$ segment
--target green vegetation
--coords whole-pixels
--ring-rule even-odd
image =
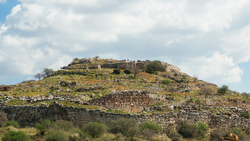
[[[124,73],[127,74],[131,74],[132,73],[131,70],[126,69],[125,71],[124,69]]]
[[[16,128],[19,128],[20,127],[17,121],[6,121],[4,125],[4,127],[12,126]]]
[[[135,136],[139,134],[139,130],[140,131],[138,126],[136,120],[131,118],[129,119],[121,118],[117,120],[112,120],[108,126],[109,128],[109,132],[116,134],[120,134],[119,133],[131,139],[131,141],[132,141]]]
[[[18,132],[12,131],[8,131],[7,134],[6,132],[2,138],[2,141],[29,141],[29,137],[24,133],[20,131]]]
[[[228,90],[228,86],[224,85],[220,88],[219,87],[217,93],[222,94],[224,95],[224,93],[225,95]]]
[[[162,82],[162,84],[166,85],[171,83],[171,80],[169,79],[163,79]]]
[[[242,140],[247,137],[246,133],[243,131],[241,131],[243,130],[238,127],[232,127],[234,128],[229,128],[227,132],[227,134],[229,137],[231,133],[237,134],[236,135],[240,138],[238,139]]]
[[[90,122],[82,127],[82,131],[86,133],[92,137],[95,138],[97,138],[104,134],[107,130],[107,126],[104,124],[96,122]]]
[[[113,73],[116,74],[120,74],[121,70],[120,72],[120,69],[114,69]]]
[[[46,132],[48,128],[53,126],[54,122],[53,122],[48,119],[47,119],[43,120],[44,121],[40,124],[41,123],[36,123],[35,126],[40,132],[41,135],[45,135]]]
[[[192,138],[201,139],[205,138],[205,135],[206,133],[209,129],[208,125],[206,123],[198,122],[198,127],[196,124],[192,124],[185,122],[179,127],[178,132],[180,134],[185,138]]]
[[[161,72],[165,71],[165,69],[162,65],[161,62],[156,60],[156,61],[149,62],[146,67],[146,72],[152,74],[157,72],[155,71],[163,71]]]
[[[64,132],[60,131],[56,131],[49,133],[46,137],[46,141],[68,141],[69,139],[69,138]]]
[[[249,119],[250,115],[248,112],[245,112],[241,114],[241,118],[242,117]]]
[[[150,121],[148,121],[144,122],[140,127],[140,130],[143,131],[147,129],[154,131],[155,133],[159,133],[163,131],[162,127],[159,125]]]

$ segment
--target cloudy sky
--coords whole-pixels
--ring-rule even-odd
[[[0,0],[0,84],[15,84],[28,79],[33,79],[33,75],[48,67],[57,70],[62,66],[70,63],[74,57],[83,58],[93,57],[97,55],[103,58],[108,58],[138,60],[159,60],[167,62],[180,67],[182,71],[192,76],[196,75],[200,79],[217,84],[219,86],[224,84],[228,85],[230,89],[242,92],[250,92],[249,82],[250,74],[250,0],[153,0],[17,0]]]

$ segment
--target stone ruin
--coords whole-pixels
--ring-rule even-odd
[[[122,91],[116,94],[109,94],[104,96],[100,98],[95,98],[89,101],[88,101],[90,105],[94,105],[106,108],[107,109],[114,109],[121,110],[127,112],[139,112],[144,110],[144,109],[149,107],[149,104],[152,104],[154,100],[153,99],[149,97],[149,95],[147,91]]]
[[[115,69],[116,68],[126,70],[124,69],[128,69],[133,70],[135,67],[139,69],[146,69],[147,63],[152,61],[149,60],[143,61],[138,60],[137,62],[135,61],[131,61],[127,62],[127,61],[110,62],[99,65],[97,64],[93,64],[91,63],[93,62],[88,59],[82,59],[84,60],[80,60],[78,63],[74,62],[70,63],[67,68],[68,69],[94,69],[107,68],[111,68]],[[170,71],[175,73],[179,73],[180,72],[180,68],[178,67],[165,62],[161,62],[161,63],[166,70],[166,71]],[[81,64],[86,66],[72,66],[76,64]]]
[[[61,104],[53,103],[55,104],[48,106],[50,107],[44,106],[4,106],[0,107],[0,110],[5,112],[7,116],[8,120],[14,120],[20,123],[21,127],[31,126],[35,126],[35,123],[39,122],[40,123],[45,119],[49,119],[53,121],[64,120],[71,121],[76,127],[80,127],[85,124],[89,122],[93,122],[100,121],[107,124],[112,120],[123,118],[134,118],[140,123],[148,120],[156,123],[160,125],[164,128],[169,126],[178,127],[182,122],[186,121],[190,123],[196,123],[200,121],[208,124],[210,128],[220,128],[225,129],[231,127],[239,127],[245,130],[250,124],[250,119],[242,118],[243,117],[234,116],[230,117],[221,115],[215,115],[212,113],[207,111],[191,110],[180,110],[176,113],[172,112],[163,114],[155,113],[149,115],[139,114],[141,115],[133,114],[127,114],[109,113],[104,111],[96,110],[89,110],[85,108],[63,107]]]

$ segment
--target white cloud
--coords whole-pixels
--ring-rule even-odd
[[[208,80],[208,81],[221,84],[226,83],[236,83],[241,81],[241,76],[243,75],[243,71],[242,69],[238,67],[236,63],[234,63],[233,58],[229,57],[224,54],[220,54],[217,52],[212,55],[212,56],[207,58],[205,57],[200,57],[189,59],[184,63],[180,66],[184,72],[186,72],[192,76],[198,75],[199,79]]]
[[[6,3],[7,0],[0,0],[0,3]]]
[[[242,62],[248,62],[250,59],[249,37],[250,25],[249,11],[250,2],[246,0],[239,1],[235,0],[228,1],[226,0],[219,1],[213,0],[208,1],[164,0],[129,0],[125,1],[109,0],[105,1],[101,0],[35,0],[20,0],[20,4],[14,7],[11,12],[6,18],[6,22],[0,26],[0,60],[1,65],[8,67],[11,71],[0,70],[2,75],[10,75],[16,73],[21,75],[28,74],[33,74],[41,70],[46,67],[51,67],[55,69],[67,64],[75,57],[82,58],[98,55],[105,58],[130,59],[161,59],[176,65],[180,65],[184,72],[196,75],[207,80],[220,83],[227,82],[240,82],[244,71],[237,65]]]

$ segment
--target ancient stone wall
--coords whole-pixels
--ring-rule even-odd
[[[209,112],[205,111],[201,111],[195,110],[187,111],[181,110],[176,113],[171,112],[169,113],[161,114],[157,113],[152,115],[120,114],[109,113],[98,110],[89,110],[85,108],[81,108],[65,107],[56,103],[48,107],[42,106],[4,106],[0,107],[0,110],[5,112],[7,114],[8,120],[15,120],[20,123],[21,127],[30,126],[34,126],[36,122],[41,122],[45,119],[49,119],[53,121],[56,121],[61,119],[73,122],[74,126],[80,127],[84,124],[95,121],[101,121],[108,124],[112,120],[122,118],[135,118],[139,123],[148,120],[155,122],[162,126],[163,128],[171,125],[175,127],[179,126],[182,122],[186,121],[190,123],[196,123],[199,121],[204,122],[208,124],[210,128],[219,128],[238,127],[245,128],[250,125],[250,120],[236,116],[229,117],[227,116],[217,115],[217,116]]]
[[[124,111],[129,112],[137,112],[142,111],[144,108],[148,108],[150,103],[151,104],[153,103],[153,99],[150,98],[148,92],[146,91],[122,91],[116,94],[109,94],[104,96],[100,98],[96,98],[89,101],[89,104],[107,108],[108,109],[115,109]]]

